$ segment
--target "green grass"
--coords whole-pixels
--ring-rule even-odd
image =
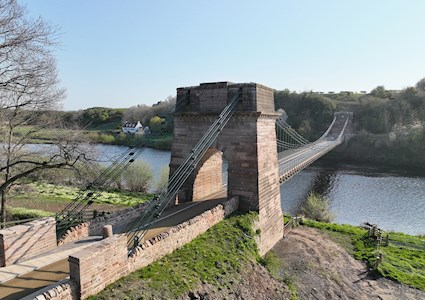
[[[21,220],[33,218],[38,218],[51,216],[54,214],[53,213],[41,210],[24,208],[22,207],[9,207],[8,206],[7,211],[8,220],[12,221],[13,220]]]
[[[81,190],[75,187],[61,186],[40,182],[27,184],[30,188],[30,192],[25,192],[13,196],[18,199],[25,198],[41,199],[45,201],[62,202],[68,202],[73,200],[80,194]],[[144,194],[126,191],[116,191],[110,190],[102,192],[100,196],[96,199],[95,203],[107,204],[111,204],[123,206],[133,206],[139,203],[145,202],[154,196],[150,194]]]
[[[425,241],[423,237],[412,236],[401,233],[397,233],[389,232],[390,242],[388,246],[381,246],[380,250],[383,255],[382,263],[378,267],[377,272],[383,276],[391,279],[425,291]],[[350,225],[343,225],[318,222],[309,220],[305,220],[304,225],[317,228],[327,232],[333,240],[339,243],[345,248],[350,249],[355,258],[363,260],[367,262],[369,266],[373,266],[375,261],[376,254],[376,245],[368,239],[366,230]]]
[[[172,139],[173,138],[172,133],[166,133],[162,135],[158,135],[152,134],[149,136],[149,139],[148,146],[155,149],[164,150],[169,150],[171,149]]]
[[[259,259],[252,226],[253,219],[258,216],[254,213],[230,217],[217,224],[205,233],[186,245],[147,267],[135,272],[111,285],[92,299],[119,298],[125,296],[131,299],[143,297],[143,288],[134,288],[143,281],[151,289],[160,291],[164,298],[174,298],[194,288],[201,283],[209,284],[222,288],[228,286],[240,277],[239,273],[248,262],[254,262]]]

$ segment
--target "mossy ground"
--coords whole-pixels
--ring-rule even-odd
[[[163,299],[169,299],[177,297],[201,284],[208,284],[222,288],[228,287],[240,278],[240,272],[249,262],[256,262],[259,258],[252,228],[252,221],[256,216],[255,212],[249,214],[233,216],[217,224],[205,233],[186,245],[147,267],[133,273],[119,280],[108,287],[104,291],[89,299],[143,299],[149,290],[160,291]]]
[[[379,251],[383,254],[383,258],[376,271],[383,276],[399,282],[419,289],[425,291],[425,239],[421,237],[410,236],[402,233],[389,232],[389,245],[380,247]],[[367,231],[356,226],[325,223],[308,220],[304,220],[304,224],[308,226],[318,228],[328,233],[331,238],[336,242],[340,244],[357,258],[366,261],[371,268],[374,264],[377,256],[376,244],[368,238]]]

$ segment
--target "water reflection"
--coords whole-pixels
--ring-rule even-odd
[[[311,168],[301,172],[281,186],[281,201],[283,210],[295,215],[309,192],[315,192],[330,199],[330,206],[336,217],[335,222],[358,225],[366,221],[377,224],[387,230],[399,231],[411,234],[425,234],[425,178],[415,178],[400,176],[391,176],[384,174],[355,173],[351,170],[336,170],[331,171],[315,168]]]

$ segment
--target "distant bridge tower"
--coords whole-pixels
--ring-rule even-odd
[[[242,84],[234,84],[226,82],[206,83],[197,86],[177,89],[176,113],[174,120],[174,135],[171,153],[170,176],[184,160],[223,109],[234,94],[239,90],[243,93],[234,115],[204,156],[201,161],[180,190],[176,201],[179,203],[199,200],[222,190],[222,159],[224,155],[228,165],[228,197],[239,196],[240,201],[239,210],[244,211],[255,210],[259,212],[259,222],[258,226],[261,231],[259,242],[260,254],[264,254],[274,246],[283,236],[283,223],[280,199],[275,123],[278,115],[275,111],[274,104],[273,89],[254,83]]]

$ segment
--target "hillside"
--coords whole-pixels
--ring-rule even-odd
[[[251,223],[256,214],[234,216],[221,222],[193,241],[153,264],[119,280],[91,299],[210,299],[324,299],[425,299],[425,292],[384,278],[370,270],[364,262],[352,258],[354,248],[358,247],[351,243],[352,234],[331,234],[331,231],[305,227],[298,227],[287,237],[283,239],[263,258],[258,257]],[[411,257],[409,261],[419,269],[422,260]],[[348,233],[357,231],[354,226],[340,227]],[[320,227],[325,223],[314,223]]]

